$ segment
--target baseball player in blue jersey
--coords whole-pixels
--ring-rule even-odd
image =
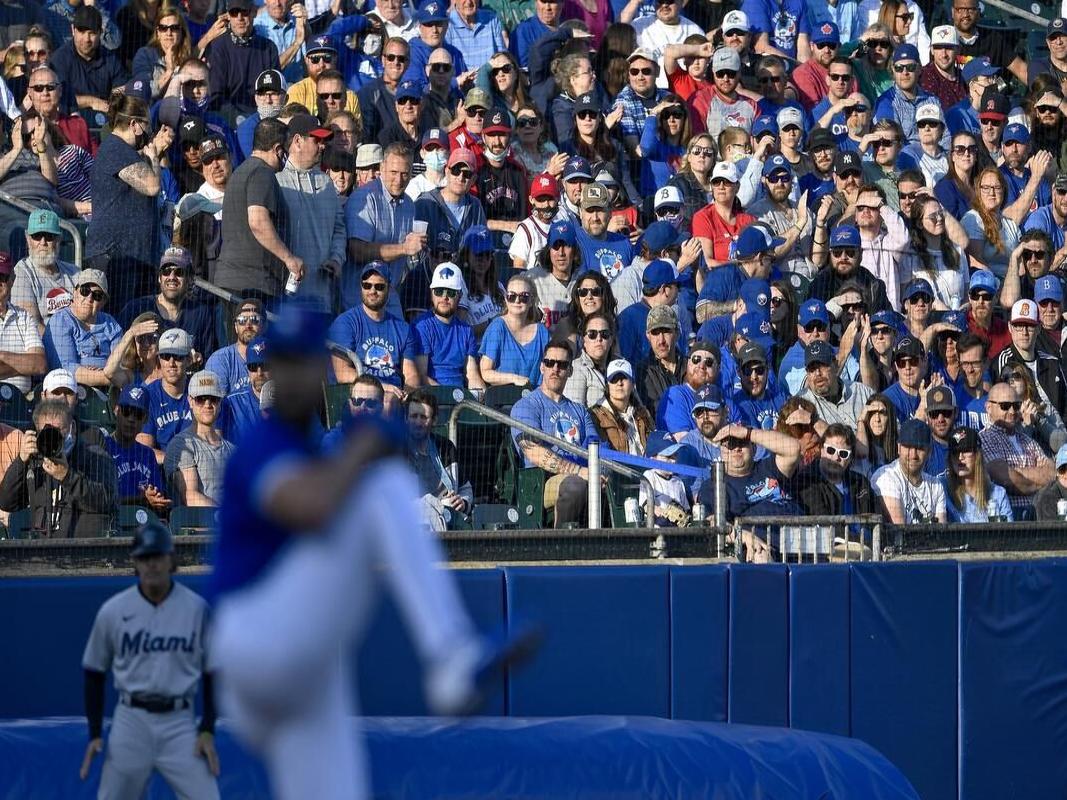
[[[289,304],[266,332],[275,399],[272,414],[245,434],[226,468],[212,589],[218,604],[213,643],[219,667],[220,705],[243,741],[265,759],[274,796],[282,800],[365,798],[368,780],[348,716],[353,710],[345,657],[367,625],[377,580],[382,575],[396,597],[425,666],[425,687],[430,706],[441,714],[471,711],[483,692],[482,682],[530,644],[528,637],[516,637],[494,648],[475,632],[448,572],[435,567],[444,556],[419,522],[417,481],[400,457],[405,433],[374,416],[353,419],[348,438],[324,455],[311,435],[327,366],[325,318]]]
[[[211,800],[220,797],[215,779],[220,770],[213,737],[215,713],[204,631],[207,606],[202,597],[173,580],[173,545],[169,529],[158,523],[147,523],[136,531],[132,552],[138,583],[107,600],[99,610],[84,653],[85,699],[90,738],[79,773],[83,780],[88,776],[92,760],[103,750],[102,730],[106,672],[110,670],[121,699],[114,712],[98,794],[100,800],[140,799],[154,769],[160,772],[180,800]],[[203,716],[198,727],[193,716],[193,700],[202,677],[204,688]]]

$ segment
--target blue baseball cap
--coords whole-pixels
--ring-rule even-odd
[[[828,365],[834,363],[834,354],[833,349],[828,342],[820,340],[815,340],[808,344],[804,349],[805,357],[804,362],[806,366],[817,363],[827,364]]]
[[[147,414],[149,407],[149,403],[148,394],[145,388],[140,384],[130,384],[123,388],[120,394],[117,405],[121,407],[125,407],[136,408]]]
[[[892,58],[894,64],[904,60],[920,61],[920,57],[919,52],[916,46],[906,42],[895,47]]]
[[[417,17],[420,24],[427,24],[433,22],[437,22],[448,21],[447,12],[443,3],[439,0],[427,0],[419,5]]]
[[[681,244],[686,240],[686,236],[675,228],[671,222],[664,220],[653,222],[645,231],[642,240],[651,253],[658,253],[667,248]]]
[[[758,224],[752,224],[745,228],[731,246],[731,257],[738,259],[746,259],[770,251],[784,243],[783,239],[776,237],[772,237],[764,227]]]
[[[764,311],[748,312],[741,316],[735,325],[734,333],[759,344],[769,351],[773,345],[773,331],[768,314]]]
[[[471,253],[476,254],[482,254],[494,251],[494,246],[492,234],[486,225],[473,225],[464,234],[460,243],[460,249],[469,248]]]
[[[395,100],[399,101],[403,99],[421,99],[424,93],[422,84],[414,80],[404,80],[398,84],[395,94]]]
[[[931,433],[927,422],[914,418],[910,418],[901,425],[898,436],[898,444],[901,445],[929,449],[931,441]]]
[[[589,162],[584,157],[578,156],[573,156],[566,161],[560,177],[565,182],[574,178],[584,178],[592,181]]]
[[[829,326],[829,315],[825,305],[821,300],[815,299],[810,299],[801,305],[798,311],[798,322],[803,327],[817,321]]]
[[[838,27],[834,22],[827,20],[818,25],[812,30],[811,37],[812,44],[819,44],[829,42],[840,43],[840,32]]]
[[[267,361],[267,356],[268,350],[266,337],[261,335],[252,340],[247,347],[245,360],[247,365],[261,365]]]
[[[873,314],[870,319],[872,327],[878,325],[883,325],[888,326],[899,332],[902,330],[904,323],[903,317],[897,312],[893,310],[885,310]]]
[[[1029,144],[1031,140],[1030,132],[1022,123],[1010,123],[1005,128],[1002,138],[1002,143],[1016,142],[1024,144]]]
[[[645,268],[642,277],[642,282],[643,288],[647,290],[658,289],[666,285],[678,282],[678,277],[675,272],[673,265],[668,261],[661,259],[656,259],[649,263]]]
[[[1039,303],[1045,300],[1054,300],[1062,305],[1063,301],[1063,287],[1060,279],[1052,275],[1046,275],[1036,280],[1034,291],[1034,300]]]
[[[749,278],[742,283],[738,294],[745,304],[746,312],[761,311],[765,312],[769,309],[770,295],[770,285],[768,281],[754,278]]]
[[[550,247],[559,241],[572,247],[576,245],[576,234],[572,222],[568,219],[552,223],[547,242]]]
[[[361,268],[360,273],[361,278],[373,272],[384,278],[387,282],[391,282],[389,267],[384,261],[376,260],[367,263]]]
[[[925,294],[932,298],[935,296],[934,291],[930,283],[921,278],[915,278],[906,284],[902,293],[901,301],[906,301],[919,294]]]
[[[306,49],[306,54],[309,55],[314,52],[328,51],[336,53],[337,51],[332,39],[328,34],[321,34],[311,38]]]
[[[981,56],[972,59],[962,68],[962,76],[965,82],[969,82],[975,78],[981,76],[994,76],[1000,73],[1000,69],[992,64],[988,56]]]
[[[795,176],[792,166],[784,156],[777,154],[767,159],[763,167],[762,174],[765,178],[777,172],[785,172],[791,177]]]
[[[835,248],[849,247],[859,249],[862,245],[860,233],[857,227],[852,225],[839,225],[831,231],[829,246]]]
[[[1063,444],[1057,452],[1055,460],[1055,464],[1057,471],[1062,467],[1067,464],[1067,444]]]
[[[654,458],[658,456],[665,457],[669,457],[675,454],[681,449],[682,445],[674,440],[669,433],[656,431],[650,434],[646,443],[646,456],[650,458]]]
[[[779,130],[776,118],[770,115],[759,116],[752,124],[751,135],[753,140],[757,140],[762,134],[769,133],[778,136]]]
[[[268,327],[265,337],[267,347],[272,356],[283,354],[302,357],[326,354],[326,335],[332,318],[328,315],[297,302],[290,302],[282,305],[274,319]]]
[[[942,315],[940,322],[951,326],[961,333],[968,329],[966,316],[966,312],[957,310],[947,312]]]
[[[978,269],[971,272],[969,284],[969,289],[973,290],[977,288],[984,289],[995,295],[999,287],[999,281],[995,275],[990,271],[985,269]]]
[[[709,383],[696,392],[696,401],[693,407],[694,412],[698,409],[705,408],[716,410],[723,408],[724,402],[721,388],[717,384]]]

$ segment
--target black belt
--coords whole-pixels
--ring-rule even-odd
[[[158,695],[136,694],[128,695],[124,694],[121,699],[123,703],[133,708],[141,709],[151,713],[167,713],[186,709],[190,707],[190,701],[183,697],[171,697]]]

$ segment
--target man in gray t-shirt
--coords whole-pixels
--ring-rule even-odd
[[[70,305],[75,288],[73,280],[79,269],[75,265],[58,260],[58,255],[62,232],[60,228],[58,215],[47,209],[39,209],[31,213],[27,224],[26,239],[29,254],[15,265],[15,276],[10,299],[12,304],[25,310],[43,335],[45,327],[52,314]]]
[[[175,436],[167,446],[164,463],[164,473],[179,505],[194,506],[217,506],[220,499],[226,463],[234,448],[215,426],[220,410],[223,395],[218,376],[206,369],[193,375],[189,380],[188,397],[194,424]]]

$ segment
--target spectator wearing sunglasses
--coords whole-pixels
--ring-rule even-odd
[[[646,320],[645,336],[649,343],[649,355],[645,360],[637,364],[635,370],[635,388],[642,403],[648,410],[658,409],[661,398],[670,387],[681,384],[689,364],[679,347],[679,327],[677,314],[671,306],[657,306],[650,311]]]
[[[381,76],[362,85],[356,92],[363,119],[363,141],[377,141],[378,134],[386,127],[396,121],[395,92],[399,84],[403,80],[410,58],[411,47],[408,41],[399,37],[391,37],[385,41],[380,58],[381,68]],[[423,76],[421,72],[418,77],[422,80]]]
[[[216,426],[223,398],[217,375],[205,370],[191,375],[188,385],[188,403],[192,411],[192,424],[173,438],[167,448],[164,464],[164,473],[172,488],[171,494],[177,504],[189,506],[217,506],[220,500],[226,463],[235,446],[224,439]]]
[[[444,186],[421,195],[415,203],[415,218],[426,223],[427,246],[435,261],[448,260],[454,257],[467,230],[476,225],[486,225],[485,211],[479,199],[471,193],[477,169],[477,158],[473,151],[458,148],[451,151],[446,164]]]
[[[1018,299],[1034,298],[1034,293],[1037,281],[1050,272],[1053,250],[1049,237],[1044,231],[1031,229],[1024,232],[1019,242],[1011,252],[1008,261],[1008,266],[999,298],[999,306],[1009,310]]]
[[[281,70],[278,49],[273,42],[253,29],[253,5],[251,0],[230,0],[226,12],[229,23],[229,33],[214,40],[205,51],[205,60],[211,64],[209,84],[212,108],[216,110],[233,125],[238,117],[254,113],[257,109],[253,92],[257,77],[265,70]]]
[[[32,70],[27,77],[26,95],[32,108],[43,118],[55,125],[70,144],[75,145],[94,156],[99,146],[97,139],[90,134],[87,123],[83,117],[75,113],[66,113],[69,100],[64,95],[64,88],[56,72],[46,65],[41,65]],[[3,93],[0,89],[0,109],[3,105]]]
[[[445,48],[437,48],[430,55],[425,70],[426,91],[423,97],[423,114],[428,116],[433,125],[448,129],[457,115],[458,106],[463,97],[452,79],[453,75],[452,57]]]
[[[322,34],[310,39],[303,60],[305,77],[293,83],[289,75],[284,75],[291,82],[288,91],[288,101],[297,103],[314,112],[325,104],[327,98],[322,97],[323,93],[330,94],[329,100],[337,104],[337,108],[342,108],[350,112],[356,119],[356,139],[360,141],[363,126],[360,105],[355,92],[345,87],[343,75],[338,69],[338,55],[336,46],[330,35]],[[321,77],[329,74],[326,86],[318,86]]]
[[[710,95],[706,103],[706,114],[703,120],[705,130],[714,137],[718,137],[723,130],[729,127],[737,127],[749,132],[760,111],[748,92],[740,89],[740,77],[741,64],[740,57],[732,47],[720,46],[713,54],[710,68],[713,85],[706,93],[702,90],[693,101],[694,105],[703,105],[705,94]]]
[[[165,514],[172,504],[166,496],[162,471],[153,449],[136,440],[149,414],[148,391],[141,384],[131,384],[123,389],[114,408],[115,424],[113,434],[103,438],[103,447],[114,460],[117,478],[117,505],[133,505],[146,506],[158,514]]]
[[[892,64],[894,86],[881,95],[875,104],[874,122],[884,119],[896,120],[902,127],[905,139],[910,143],[918,143],[919,139],[916,123],[916,112],[919,106],[929,102],[937,102],[935,98],[919,86],[918,73],[920,66],[919,52],[914,45],[906,43],[897,46],[893,53]],[[948,144],[946,131],[943,144]]]
[[[842,48],[842,55],[852,55],[854,51],[857,57],[853,60],[854,72],[860,91],[868,98],[878,98],[894,84],[889,65],[893,44],[889,28],[880,22],[871,23],[859,38],[855,48],[849,47]]]
[[[606,374],[608,363],[616,353],[615,344],[616,331],[614,321],[604,312],[595,312],[584,319],[578,329],[580,353],[573,363],[571,373],[566,382],[564,393],[568,398],[590,409],[604,400],[607,389]]]
[[[244,433],[262,418],[264,387],[270,379],[269,354],[266,339],[261,336],[254,340],[247,349],[246,367],[250,377],[249,384],[242,389],[226,396],[223,400],[217,423],[220,431],[226,440],[236,444]]]
[[[379,415],[390,416],[394,411],[393,395],[386,395],[382,383],[373,375],[362,374],[352,383],[347,401],[342,409],[340,422],[324,434],[322,440],[322,452],[336,452],[336,448],[342,445],[350,433],[353,420],[364,415]]]
[[[415,359],[421,377],[426,384],[482,390],[486,387],[478,366],[476,338],[470,325],[457,316],[460,300],[466,290],[460,267],[454,263],[446,261],[436,266],[430,285],[430,309],[414,323]]]
[[[662,394],[657,405],[656,416],[656,429],[669,431],[678,442],[695,426],[693,411],[697,398],[697,394],[703,386],[720,384],[721,349],[712,343],[698,340],[690,346],[688,357],[684,358],[684,374],[680,383],[669,386]],[[736,419],[736,409],[730,408],[729,419]]]
[[[851,468],[856,460],[856,437],[853,426],[835,422],[828,426],[823,435],[819,457],[805,469],[798,471],[794,484],[800,487],[797,497],[806,514],[814,516],[865,514],[881,514],[882,509],[867,478]]]
[[[667,90],[657,87],[656,80],[660,68],[655,56],[646,50],[639,47],[627,57],[628,66],[628,84],[619,92],[614,105],[623,109],[620,124],[620,130],[627,153],[636,160],[640,158],[641,152],[639,146],[646,119],[653,108],[664,99]]]
[[[1060,171],[1056,176],[1053,186],[1051,202],[1030,213],[1023,225],[1024,232],[1038,230],[1049,236],[1051,246],[1058,256],[1053,267],[1058,269],[1063,261],[1063,251],[1065,247],[1065,233],[1067,233],[1067,172]]]
[[[896,374],[896,381],[885,390],[884,395],[892,404],[898,420],[901,424],[915,416],[921,402],[923,393],[927,387],[928,362],[925,348],[919,339],[911,335],[903,335],[896,343],[893,350],[893,363]]]
[[[102,310],[108,299],[108,281],[103,272],[93,269],[84,269],[76,275],[74,299],[71,305],[53,314],[46,327],[44,338],[45,352],[50,369],[63,368],[71,372],[79,384],[90,386],[107,386],[111,383],[103,369],[122,337],[122,328],[114,318]]]
[[[439,0],[424,0],[419,4],[416,16],[419,24],[418,36],[410,40],[410,61],[403,76],[405,80],[421,80],[431,52],[440,47],[444,47],[452,55],[455,79],[462,85],[466,84],[467,61],[463,52],[450,42],[446,41],[451,20],[447,4]],[[502,49],[506,46],[502,39],[499,44],[488,51],[482,61],[473,63],[485,63],[495,50]]]
[[[233,343],[216,350],[207,360],[206,368],[218,377],[220,387],[224,396],[244,388],[249,382],[249,375],[246,365],[247,349],[251,342],[264,331],[266,321],[262,301],[253,297],[239,302],[233,317]]]
[[[1042,394],[1063,418],[1067,412],[1067,382],[1060,359],[1060,351],[1046,352],[1039,347],[1040,327],[1037,301],[1022,298],[1013,304],[1009,320],[1009,330],[1011,337],[1011,344],[999,353],[994,362],[995,375],[1001,373],[1010,361],[1016,361],[1025,364],[1036,377],[1038,386]]]
[[[841,33],[836,23],[829,21],[824,21],[813,26],[811,34],[812,55],[807,61],[801,64],[793,71],[792,78],[797,90],[798,99],[807,111],[811,112],[828,94],[833,87],[848,93],[855,92],[857,88],[849,67],[847,81],[838,82],[831,79],[830,69],[841,43]]]
[[[187,333],[179,328],[171,328],[160,335],[158,346],[161,376],[160,380],[148,384],[146,388],[149,399],[148,417],[137,440],[155,451],[157,463],[162,465],[167,445],[192,420],[191,411],[187,396],[188,374],[192,351],[191,341]]]
[[[1056,479],[1057,471],[1052,460],[1047,457],[1038,443],[1019,429],[1022,421],[1020,396],[1006,383],[997,383],[991,388],[986,405],[988,424],[979,434],[983,458],[990,478],[1007,489],[1015,520],[1033,519],[1033,496]]]
[[[741,346],[735,359],[737,364],[741,388],[733,393],[733,403],[737,410],[741,422],[749,427],[765,430],[770,430],[777,427],[779,412],[788,396],[778,393],[776,380],[772,385],[773,374],[768,361],[767,351],[758,341],[752,340]]]
[[[59,217],[55,212],[47,209],[37,209],[30,214],[26,230],[27,255],[14,266],[14,282],[11,289],[11,303],[27,312],[42,336],[48,321],[55,312],[70,305],[74,295],[74,279],[79,270],[76,266],[59,259],[58,255],[62,232],[59,225]],[[9,256],[3,253],[0,257],[0,264]]]

